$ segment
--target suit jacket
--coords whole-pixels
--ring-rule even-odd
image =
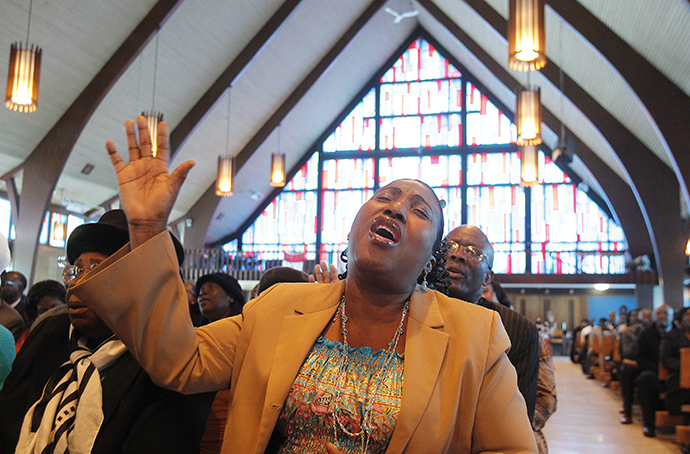
[[[642,371],[648,370],[657,373],[660,359],[659,351],[663,332],[659,327],[655,321],[652,324],[642,330],[639,335],[635,344],[635,360]]]
[[[518,387],[525,400],[530,421],[534,420],[539,371],[539,335],[536,325],[519,313],[509,308],[497,303],[489,301],[482,297],[478,302],[479,305],[498,312],[511,342],[511,347],[507,355],[511,363],[515,367],[518,378]]]
[[[32,322],[30,319],[28,314],[26,310],[26,295],[22,294],[20,300],[14,308],[20,315],[24,321],[25,328],[29,328]]]
[[[102,375],[103,405],[104,420],[95,442],[92,453],[110,454],[119,453],[197,453],[205,421],[213,399],[213,394],[186,396],[156,387],[145,372],[130,353],[126,352]],[[61,314],[46,319],[34,328],[17,356],[12,369],[0,394],[0,454],[14,453],[23,420],[28,409],[41,397],[44,386],[58,367],[69,359],[69,315]]]
[[[311,347],[335,313],[346,284],[278,284],[247,304],[242,315],[221,320],[194,330],[190,324],[184,287],[178,273],[175,252],[169,235],[164,232],[129,253],[127,246],[104,262],[70,290],[83,301],[88,301],[121,338],[157,382],[169,388],[189,392],[216,390],[230,387],[231,400],[222,453],[265,453],[281,409],[296,376]],[[387,453],[535,453],[536,446],[522,397],[518,391],[515,371],[504,353],[510,345],[498,315],[478,306],[452,299],[433,291],[412,293],[406,336],[402,405]]]
[[[11,331],[16,341],[16,339],[24,332],[24,321],[19,313],[7,303],[0,299],[0,325],[4,326]]]

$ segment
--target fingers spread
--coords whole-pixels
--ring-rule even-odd
[[[169,141],[168,126],[166,122],[160,122],[158,126],[157,149],[155,158],[168,162],[169,156]]]
[[[114,144],[110,139],[106,143],[106,148],[109,154],[111,161],[117,174],[123,167],[124,169],[125,165],[118,153]]]
[[[186,161],[181,164],[174,170],[170,176],[170,184],[173,191],[178,192],[181,186],[185,180],[190,170],[194,167],[195,163],[194,161]]]
[[[142,116],[138,116],[136,119],[139,132],[139,148],[141,157],[151,157],[152,153],[151,146],[151,141],[150,137],[146,118]]]
[[[125,127],[127,138],[127,143],[129,154],[129,162],[140,159],[141,156],[134,128],[134,125],[132,121],[125,122]]]

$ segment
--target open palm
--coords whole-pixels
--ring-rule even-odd
[[[126,214],[130,227],[130,234],[133,228],[141,228],[154,234],[166,229],[167,221],[180,189],[188,173],[194,165],[193,161],[188,161],[181,164],[172,173],[168,173],[169,150],[168,146],[168,128],[165,122],[160,123],[159,128],[157,153],[152,157],[151,142],[145,118],[140,116],[136,118],[139,132],[139,142],[136,136],[133,122],[129,121],[125,123],[129,156],[129,164],[124,163],[112,141],[107,141],[106,146],[116,173],[121,197],[122,207]]]

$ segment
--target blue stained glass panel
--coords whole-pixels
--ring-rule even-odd
[[[459,78],[461,75],[457,68],[450,64],[447,59],[443,58],[431,44],[422,39],[417,39],[403,54],[384,75],[381,79],[381,83],[390,82],[453,78]]]
[[[318,187],[319,165],[319,153],[315,152],[307,162],[294,176],[286,185],[284,191],[308,190],[314,190]]]
[[[375,146],[375,138],[376,122],[374,118],[375,112],[375,89],[372,89],[363,99],[341,123],[329,137],[323,142],[323,152],[352,151],[372,150]]]
[[[11,210],[11,203],[6,199],[0,199],[0,232],[7,240],[10,236]]]
[[[323,189],[342,189],[365,188],[373,187],[374,183],[374,159],[333,159],[324,161],[323,166]]]
[[[484,95],[471,83],[467,82],[466,88],[467,100],[467,122],[466,129],[468,145],[489,145],[515,143],[517,136],[516,126]]]
[[[474,153],[468,155],[467,174],[467,179],[468,185],[479,185],[486,184],[490,185],[505,184],[519,185],[521,178],[520,174],[521,170],[521,163],[518,153],[509,153]]]
[[[398,179],[405,178],[409,178],[418,179],[433,187],[437,187],[460,186],[462,177],[461,168],[461,157],[457,155],[451,155],[449,156],[397,157],[384,158],[379,161],[379,185],[383,186]]]
[[[323,200],[322,227],[321,239],[323,244],[340,245],[345,245],[353,221],[360,207],[373,196],[373,189],[358,190],[324,191],[322,194]]]

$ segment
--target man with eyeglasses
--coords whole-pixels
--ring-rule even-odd
[[[488,285],[492,282],[494,274],[492,270],[494,253],[491,243],[481,230],[471,225],[463,225],[449,232],[445,240],[449,248],[446,267],[452,281],[448,291],[449,296],[488,308],[499,313],[512,344],[507,356],[515,368],[518,376],[518,387],[526,402],[529,419],[533,422],[539,371],[539,339],[536,325],[520,314],[500,304],[489,301],[482,297],[483,286]]]
[[[63,271],[68,312],[47,317],[34,328],[17,356],[12,369],[0,394],[0,454],[38,452],[63,453],[70,452],[109,453],[197,453],[214,393],[186,396],[160,388],[154,384],[133,356],[94,311],[70,292],[70,288],[83,279],[129,241],[126,219],[123,210],[113,210],[104,214],[98,222],[78,226],[69,237],[66,251],[69,264]],[[184,256],[180,244],[177,262],[182,263]],[[115,291],[104,287],[103,292]]]

